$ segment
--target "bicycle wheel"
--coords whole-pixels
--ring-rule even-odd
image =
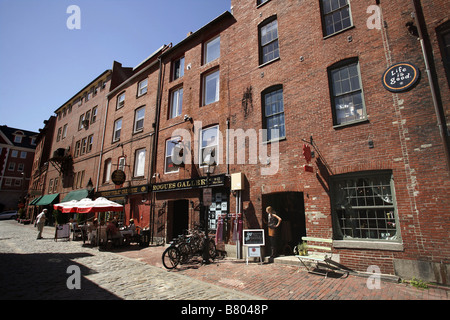
[[[175,247],[171,246],[164,251],[162,255],[162,262],[165,268],[169,269],[173,269],[174,268],[179,264],[181,255],[180,254],[179,250]]]
[[[217,255],[216,246],[214,240],[210,239],[209,238],[208,245],[208,252],[210,259],[214,260],[215,259]]]
[[[178,247],[181,257],[180,258],[180,264],[183,264],[188,262],[190,258],[191,254],[191,250],[190,246],[186,243],[181,243]]]

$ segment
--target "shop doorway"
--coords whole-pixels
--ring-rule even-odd
[[[175,201],[170,201],[169,204],[168,230],[167,241],[171,241],[174,238],[181,234],[188,229],[189,215],[189,200],[177,200]]]
[[[301,242],[301,237],[306,235],[305,211],[304,204],[304,194],[301,192],[283,192],[264,195],[262,196],[263,212],[263,221],[267,222],[267,215],[264,209],[268,206],[272,206],[280,217],[283,219],[278,233],[277,243],[278,243],[277,249],[278,255],[293,255],[293,250],[294,246]],[[264,227],[267,233],[267,223],[265,223]]]

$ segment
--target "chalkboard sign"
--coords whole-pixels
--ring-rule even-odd
[[[57,241],[57,239],[65,239],[69,240],[70,236],[70,228],[69,224],[65,224],[61,225],[57,225],[55,231],[55,236],[54,240]]]
[[[420,76],[419,69],[412,64],[407,62],[401,62],[393,65],[387,69],[383,75],[382,81],[383,85],[388,91],[395,92],[403,92],[408,90],[412,88],[418,80]]]
[[[262,229],[246,229],[248,230],[243,230],[243,245],[246,246],[264,246],[265,244],[264,230]]]

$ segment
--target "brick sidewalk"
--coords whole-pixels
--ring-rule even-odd
[[[329,274],[328,278],[318,275],[308,273],[302,268],[294,266],[278,264],[268,264],[250,263],[246,265],[245,260],[228,259],[218,260],[209,265],[202,265],[198,262],[180,266],[173,270],[166,272],[174,272],[189,276],[193,278],[248,294],[271,300],[449,300],[449,291],[441,288],[418,289],[407,284],[382,281],[380,289],[367,289],[367,278],[351,275],[346,278],[333,277]],[[142,261],[151,265],[163,268],[161,258],[164,247],[151,247],[143,249],[119,252],[122,255]]]

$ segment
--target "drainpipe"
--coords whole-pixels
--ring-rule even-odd
[[[415,22],[417,26],[419,38],[421,46],[428,79],[430,88],[438,126],[440,135],[444,146],[444,151],[446,159],[447,170],[450,170],[450,163],[449,138],[447,134],[446,129],[445,117],[442,111],[441,105],[438,100],[437,92],[436,92],[438,88],[434,82],[432,72],[430,68],[430,64],[434,62],[429,60],[428,54],[430,51],[429,49],[431,45],[426,28],[425,18],[424,17],[420,0],[412,0],[412,4],[414,9],[414,16]]]
[[[109,102],[110,100],[108,96],[107,98],[107,102],[106,107],[104,120],[103,129],[102,139],[100,152],[99,159],[97,174],[96,184],[95,186],[95,190],[99,191],[98,190],[100,175],[102,160],[103,153],[104,147],[105,133],[106,129],[107,117],[109,106]]]

